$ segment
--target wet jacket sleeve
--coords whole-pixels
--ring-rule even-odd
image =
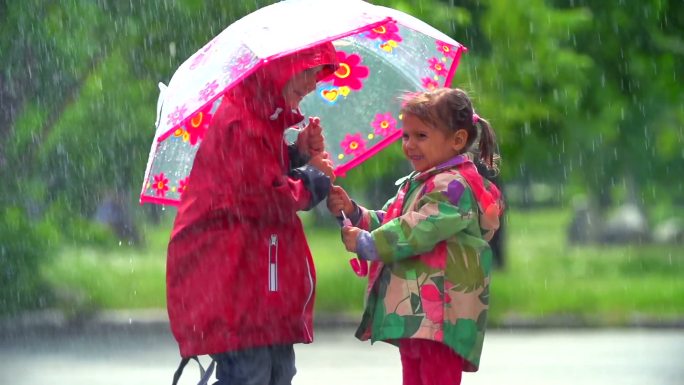
[[[434,182],[418,200],[415,211],[406,212],[382,225],[370,233],[379,259],[386,263],[397,261],[430,251],[440,242],[454,236],[465,229],[476,218],[477,209],[466,183],[458,179],[452,174],[439,174],[434,178]]]
[[[302,210],[308,210],[316,206],[320,202],[327,197],[331,186],[331,183],[329,177],[315,167],[310,165],[307,165],[291,170],[289,175],[294,179],[302,182],[307,190],[312,195],[308,205]]]
[[[310,157],[299,152],[296,143],[292,143],[287,145],[288,151],[288,156],[290,160],[290,168],[292,169],[301,167],[306,165],[310,161]]]
[[[306,164],[310,161],[310,157],[299,152],[296,143],[292,143],[287,146],[290,170],[289,175],[294,179],[301,180],[304,184],[306,188],[311,194],[311,200],[308,206],[303,210],[308,210],[316,206],[321,201],[326,198],[329,192],[331,183],[329,178],[322,172],[316,168]]]
[[[355,210],[350,219],[355,226],[367,231],[371,231],[380,227],[384,220],[388,207],[394,202],[395,198],[392,198],[386,202],[381,210],[371,210],[359,205],[354,201]]]

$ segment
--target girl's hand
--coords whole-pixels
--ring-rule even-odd
[[[347,250],[347,251],[351,252],[356,253],[357,249],[357,236],[362,230],[359,228],[351,226],[346,226],[342,228],[342,240]]]
[[[314,167],[321,171],[330,178],[331,183],[334,182],[336,177],[334,173],[334,167],[333,163],[329,158],[328,152],[321,152],[320,154],[310,159],[309,164]]]
[[[349,217],[353,214],[354,210],[354,206],[351,200],[346,192],[342,187],[338,186],[332,186],[329,192],[327,199],[327,206],[331,213],[335,216],[340,216],[340,211],[343,211],[346,216]]]
[[[297,148],[300,153],[307,155],[313,158],[324,152],[325,144],[321,126],[320,125],[320,119],[317,117],[309,117],[309,123],[300,131],[296,141]]]

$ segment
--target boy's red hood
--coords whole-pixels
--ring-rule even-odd
[[[303,116],[296,111],[288,111],[283,95],[283,89],[290,78],[296,74],[308,69],[323,65],[323,69],[316,75],[319,81],[333,73],[338,68],[338,62],[336,56],[336,51],[332,43],[327,42],[273,60],[258,69],[228,94],[236,101],[242,100],[246,108],[256,112],[263,117],[270,117],[275,113],[286,129],[302,120]],[[279,108],[280,112],[276,113]]]

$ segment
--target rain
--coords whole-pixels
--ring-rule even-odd
[[[249,297],[252,313],[242,316],[246,323],[286,314],[287,307],[297,307],[305,337],[295,337],[296,371],[292,384],[402,383],[400,350],[390,343],[361,341],[355,336],[365,310],[368,279],[356,275],[349,262],[367,263],[346,249],[340,223],[323,199],[313,207],[275,195],[276,186],[300,185],[307,162],[330,174],[359,207],[382,211],[416,168],[402,148],[403,104],[408,93],[446,86],[466,90],[478,116],[490,124],[496,135],[497,172],[479,171],[502,193],[500,226],[487,246],[492,252],[478,255],[475,269],[463,253],[464,276],[488,277],[477,289],[486,312],[472,317],[473,341],[484,339],[477,372],[463,372],[462,384],[643,384],[674,384],[684,377],[684,181],[684,86],[684,2],[675,0],[618,1],[556,0],[513,2],[502,0],[369,0],[427,23],[434,35],[394,16],[348,17],[359,0],[284,0],[311,5],[292,15],[276,14],[272,24],[244,23],[238,37],[217,38],[238,20],[281,2],[273,0],[237,1],[198,0],[133,2],[77,0],[58,2],[0,0],[0,185],[0,384],[67,384],[170,383],[181,357],[174,317],[175,306],[167,287],[173,274],[202,270],[217,274],[238,267],[245,273],[262,267],[248,256],[263,254],[263,270],[269,272],[262,286],[234,275],[227,281],[204,279],[187,304],[206,303],[210,309],[226,306],[231,317]],[[218,213],[245,230],[212,237],[208,229],[183,244],[243,243],[239,265],[196,259],[176,270],[170,261],[183,194],[198,187],[190,179],[214,135],[212,121],[232,99],[245,111],[258,109],[257,100],[281,100],[260,91],[274,86],[259,71],[291,54],[332,41],[338,65],[296,101],[304,120],[294,111],[267,111],[265,120],[284,122],[283,140],[308,154],[296,168],[288,147],[251,147],[226,141],[210,170],[232,169],[230,177],[213,179],[202,203],[229,202]],[[319,117],[328,159],[316,158],[312,145],[297,145],[311,115]],[[259,307],[290,284],[289,276],[306,272],[304,292],[265,313]],[[407,307],[425,326],[433,311],[421,290]],[[309,250],[312,259],[287,272],[271,257],[296,254],[301,264]],[[284,221],[302,222],[303,235],[267,230]],[[196,362],[188,363],[179,384],[197,383],[200,378]],[[448,302],[444,283],[439,294],[445,320],[457,300]],[[268,159],[283,167],[274,183],[263,182],[271,172]],[[364,24],[354,33],[344,29],[346,20]],[[399,272],[396,260],[382,267],[397,274],[428,274]],[[213,359],[204,351],[199,358],[205,370]],[[403,318],[399,327],[407,336],[412,324]],[[476,218],[486,234],[482,206]],[[301,196],[315,198],[308,184]],[[279,333],[274,329],[259,335],[270,338]],[[243,86],[254,94],[230,91]],[[476,139],[469,156],[478,156]],[[246,130],[235,137],[251,140]]]

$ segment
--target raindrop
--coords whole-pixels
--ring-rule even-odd
[[[175,58],[176,54],[176,46],[175,42],[170,42],[169,45],[169,52],[171,57],[174,58]]]

